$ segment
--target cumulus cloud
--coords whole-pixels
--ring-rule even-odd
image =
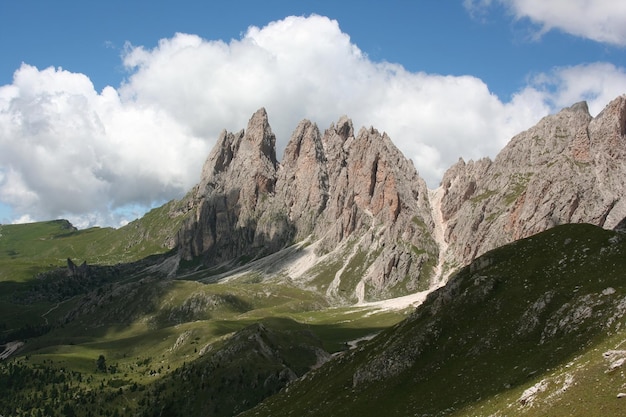
[[[281,150],[300,119],[309,118],[324,128],[344,114],[352,118],[357,128],[371,125],[389,134],[407,156],[415,159],[418,170],[433,184],[437,182],[447,165],[461,155],[471,158],[494,154],[510,136],[545,114],[546,107],[538,108],[535,114],[524,112],[512,118],[513,107],[503,103],[490,92],[482,80],[469,76],[457,77],[408,72],[401,65],[372,62],[340,29],[337,22],[320,16],[290,17],[261,28],[251,27],[243,37],[228,44],[218,41],[206,41],[194,35],[178,34],[172,38],[163,40],[152,50],[129,47],[123,63],[134,73],[121,90],[121,95],[147,106],[156,106],[165,110],[198,136],[215,137],[222,128],[236,130],[244,126],[250,114],[262,106],[266,107]]]
[[[593,63],[574,66],[557,68],[551,73],[538,75],[532,79],[533,88],[542,90],[546,101],[550,101],[552,108],[560,108],[568,106],[577,101],[586,100],[589,106],[590,112],[594,115],[600,112],[608,102],[614,99],[617,95],[626,93],[626,69],[617,67],[609,63]]]
[[[613,0],[552,0],[548,1],[542,0],[465,0],[463,5],[474,15],[484,14],[486,9],[496,3],[502,4],[518,19],[528,19],[539,26],[537,37],[553,29],[558,29],[570,34],[599,42],[622,46],[626,46],[626,3]]]
[[[353,119],[356,128],[370,125],[387,132],[432,187],[436,187],[444,171],[461,156],[469,160],[496,154],[513,135],[528,127],[559,106],[567,106],[585,97],[592,100],[592,111],[626,90],[624,70],[605,63],[558,69],[549,74],[537,75],[507,103],[491,93],[483,81],[473,76],[450,76],[409,72],[400,65],[370,60],[340,29],[337,22],[321,16],[289,17],[261,28],[251,27],[241,38],[227,43],[182,33],[161,41],[153,50],[128,44],[122,60],[130,75],[118,89],[108,87],[97,93],[88,77],[56,68],[39,69],[25,64],[15,72],[13,83],[0,89],[0,201],[11,206],[16,217],[35,219],[66,217],[80,226],[109,224],[118,225],[141,214],[147,207],[182,195],[198,181],[202,163],[222,129],[234,131],[244,128],[250,115],[261,106],[266,107],[281,152],[300,119],[308,118],[324,129],[345,113]]]
[[[114,88],[107,87],[99,94],[85,75],[52,68],[43,70],[24,64],[15,73],[13,84],[0,88],[0,200],[12,207],[19,217],[33,219],[72,217],[81,225],[115,223],[112,210],[139,203],[147,206],[181,193],[193,181],[187,165],[191,162],[198,166],[208,148],[206,143],[190,134],[188,130],[163,111],[153,107],[142,107],[133,102],[122,102]]]

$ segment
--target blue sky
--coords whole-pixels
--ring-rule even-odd
[[[353,42],[373,60],[399,63],[411,71],[456,75],[470,74],[484,80],[492,91],[504,100],[525,84],[527,77],[535,73],[548,71],[553,67],[607,60],[626,67],[626,54],[623,47],[615,47],[555,30],[533,41],[538,28],[527,19],[518,20],[501,6],[493,6],[474,19],[461,1],[422,0],[381,2],[377,1],[266,1],[261,4],[252,1],[206,2],[194,0],[164,1],[130,1],[84,2],[72,0],[44,1],[26,0],[0,3],[0,47],[3,57],[0,67],[0,84],[10,83],[14,72],[24,62],[42,69],[51,66],[88,75],[98,91],[107,85],[116,87],[127,75],[120,58],[126,41],[138,46],[155,47],[160,39],[172,37],[177,32],[196,34],[207,40],[236,40],[250,26],[262,26],[290,15],[305,16],[315,13],[337,20],[342,31],[348,34]]]
[[[445,169],[459,158],[493,157],[513,135],[537,122],[542,116],[586,98],[593,114],[626,89],[626,6],[613,1],[556,0],[362,1],[247,1],[211,2],[184,0],[173,2],[145,1],[26,1],[0,2],[0,223],[64,217],[81,226],[122,224],[170,198],[178,198],[198,180],[202,164],[221,129],[240,130],[257,107],[266,107],[281,148],[301,118],[310,118],[323,129],[346,113],[358,127],[371,125],[386,131],[432,187],[436,187]]]

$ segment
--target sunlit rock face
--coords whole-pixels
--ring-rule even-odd
[[[237,133],[223,132],[204,165],[200,181],[181,202],[188,218],[178,235],[178,248],[182,259],[201,259],[205,266],[216,266],[226,263],[243,263],[277,252],[290,245],[305,241],[314,246],[316,255],[334,267],[323,289],[330,297],[349,302],[374,300],[412,293],[439,285],[439,280],[489,250],[564,223],[590,223],[606,228],[614,228],[626,215],[626,96],[615,98],[595,119],[590,115],[586,103],[581,102],[543,119],[535,126],[515,136],[494,160],[459,161],[446,172],[439,189],[431,193],[411,162],[397,149],[388,136],[374,128],[355,130],[350,119],[344,116],[323,132],[309,120],[299,122],[278,163],[274,137],[265,109],[258,110],[251,118],[246,129]]]
[[[184,206],[193,213],[179,233],[179,250],[184,259],[200,257],[209,265],[263,256],[305,239],[318,242],[317,250],[320,255],[351,245],[347,259],[358,255],[364,262],[359,280],[350,284],[349,294],[336,295],[341,298],[360,300],[413,292],[421,285],[428,286],[438,254],[438,247],[431,237],[433,228],[426,184],[419,176],[412,163],[404,157],[387,136],[374,129],[362,129],[355,135],[351,121],[344,116],[322,134],[314,123],[304,120],[298,125],[285,149],[281,164],[276,162],[275,138],[271,130],[265,110],[261,109],[252,116],[246,129],[236,133],[223,132],[205,164],[199,184],[187,195]]]
[[[620,96],[613,101],[594,119],[589,114],[586,103],[581,102],[543,119],[534,127],[514,137],[493,161],[487,159],[465,162],[461,160],[447,171],[442,182],[444,193],[441,204],[443,219],[447,223],[446,238],[450,245],[446,258],[451,265],[462,266],[486,251],[520,238],[526,237],[563,223],[590,223],[609,229],[615,227],[626,215],[626,96]]]

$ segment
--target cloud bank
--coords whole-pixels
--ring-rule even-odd
[[[516,19],[528,19],[536,24],[539,29],[535,35],[539,36],[551,30],[557,29],[572,35],[600,42],[626,47],[626,2],[611,0],[506,0],[464,0],[465,7],[473,14],[482,14],[494,3],[498,3],[506,7]]]
[[[356,128],[373,126],[387,133],[432,187],[436,187],[444,171],[460,157],[471,159],[495,155],[513,135],[537,122],[545,114],[587,98],[592,112],[598,113],[609,100],[626,91],[626,71],[604,62],[557,69],[548,74],[538,74],[506,103],[492,93],[483,81],[473,76],[449,76],[406,71],[401,65],[370,60],[339,28],[338,22],[319,16],[285,18],[261,28],[252,27],[239,39],[225,43],[183,33],[161,40],[153,50],[127,44],[123,62],[130,75],[119,88],[107,87],[98,93],[87,76],[56,68],[38,69],[24,63],[14,74],[13,83],[0,88],[0,201],[11,206],[18,217],[28,221],[64,217],[82,227],[93,225],[119,225],[138,216],[147,208],[173,198],[179,198],[199,180],[201,166],[222,129],[234,131],[244,128],[250,115],[261,106],[266,108],[281,152],[300,119],[309,118],[323,130],[345,113],[353,119]]]

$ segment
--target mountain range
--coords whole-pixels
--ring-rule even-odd
[[[275,142],[265,110],[261,109],[252,116],[246,129],[235,134],[224,131],[204,166],[200,182],[181,202],[186,220],[178,235],[177,247],[182,259],[202,258],[205,266],[212,267],[260,258],[294,244],[305,242],[311,247],[311,264],[335,263],[333,281],[320,279],[321,274],[310,271],[282,271],[289,279],[307,284],[313,283],[337,302],[348,303],[374,301],[430,289],[445,282],[446,276],[489,250],[564,223],[588,223],[612,229],[626,216],[626,147],[623,141],[626,130],[626,99],[622,96],[614,100],[595,119],[590,116],[586,103],[581,102],[545,118],[532,128],[514,137],[492,162],[488,157],[475,162],[460,160],[446,172],[439,189],[429,190],[411,162],[402,155],[387,135],[372,128],[355,132],[350,120],[344,117],[321,133],[315,124],[306,120],[299,124],[287,145],[281,162],[277,163]],[[346,267],[352,259],[358,261],[356,274],[347,274]]]
[[[204,165],[197,185],[180,200],[172,201],[120,229],[77,230],[65,220],[0,227],[0,328],[7,359],[0,364],[0,414],[11,415],[296,415],[588,415],[601,408],[606,415],[622,415],[626,384],[622,366],[626,359],[623,330],[626,307],[624,226],[626,215],[626,96],[619,96],[594,118],[583,101],[544,118],[536,126],[515,136],[493,160],[459,161],[446,172],[438,189],[430,190],[415,168],[386,135],[372,127],[356,130],[345,115],[323,132],[308,119],[298,124],[279,161],[267,112],[260,108],[239,133],[223,131]]]

